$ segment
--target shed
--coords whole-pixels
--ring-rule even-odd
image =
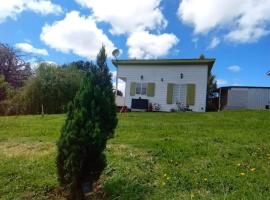
[[[228,86],[224,87],[220,87],[218,90],[220,98],[220,109],[269,109],[270,103],[270,87],[266,87],[246,86]]]

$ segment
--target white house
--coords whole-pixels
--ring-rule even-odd
[[[191,110],[197,112],[204,112],[206,108],[206,103],[207,85],[208,73],[211,69],[216,59],[162,59],[158,60],[114,60],[113,63],[117,68],[117,78],[119,78],[125,82],[125,94],[124,105],[133,110],[140,109],[146,110],[150,104],[160,104],[160,111],[170,111],[173,109],[178,109],[176,103],[179,102],[183,105],[188,105]]]

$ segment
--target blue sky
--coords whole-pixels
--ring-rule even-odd
[[[217,78],[219,86],[234,85],[270,86],[270,78],[265,75],[270,69],[270,0],[227,0],[225,5],[223,0],[146,0],[142,1],[134,0],[64,0],[18,0],[10,1],[0,0],[0,41],[11,45],[25,52],[30,53],[28,57],[33,62],[37,62],[37,57],[41,60],[54,62],[60,64],[67,63],[78,60],[94,60],[101,44],[105,44],[109,55],[114,48],[120,48],[122,53],[119,59],[138,58],[197,58],[203,53],[206,57],[217,58],[214,66],[213,71]],[[114,68],[110,63],[110,67],[113,72]]]

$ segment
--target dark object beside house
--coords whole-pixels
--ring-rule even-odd
[[[148,99],[132,99],[131,106],[132,110],[133,109],[148,110],[149,104],[149,103]]]

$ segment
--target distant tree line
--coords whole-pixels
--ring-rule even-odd
[[[72,62],[72,63],[61,65],[50,64],[45,62],[39,64],[35,70],[31,69],[30,64],[23,59],[23,55],[11,47],[0,43],[0,115],[38,114],[41,114],[43,108],[45,114],[62,113],[66,112],[68,103],[73,99],[80,86],[81,81],[86,73],[86,72],[90,70],[91,62],[85,61]]]

